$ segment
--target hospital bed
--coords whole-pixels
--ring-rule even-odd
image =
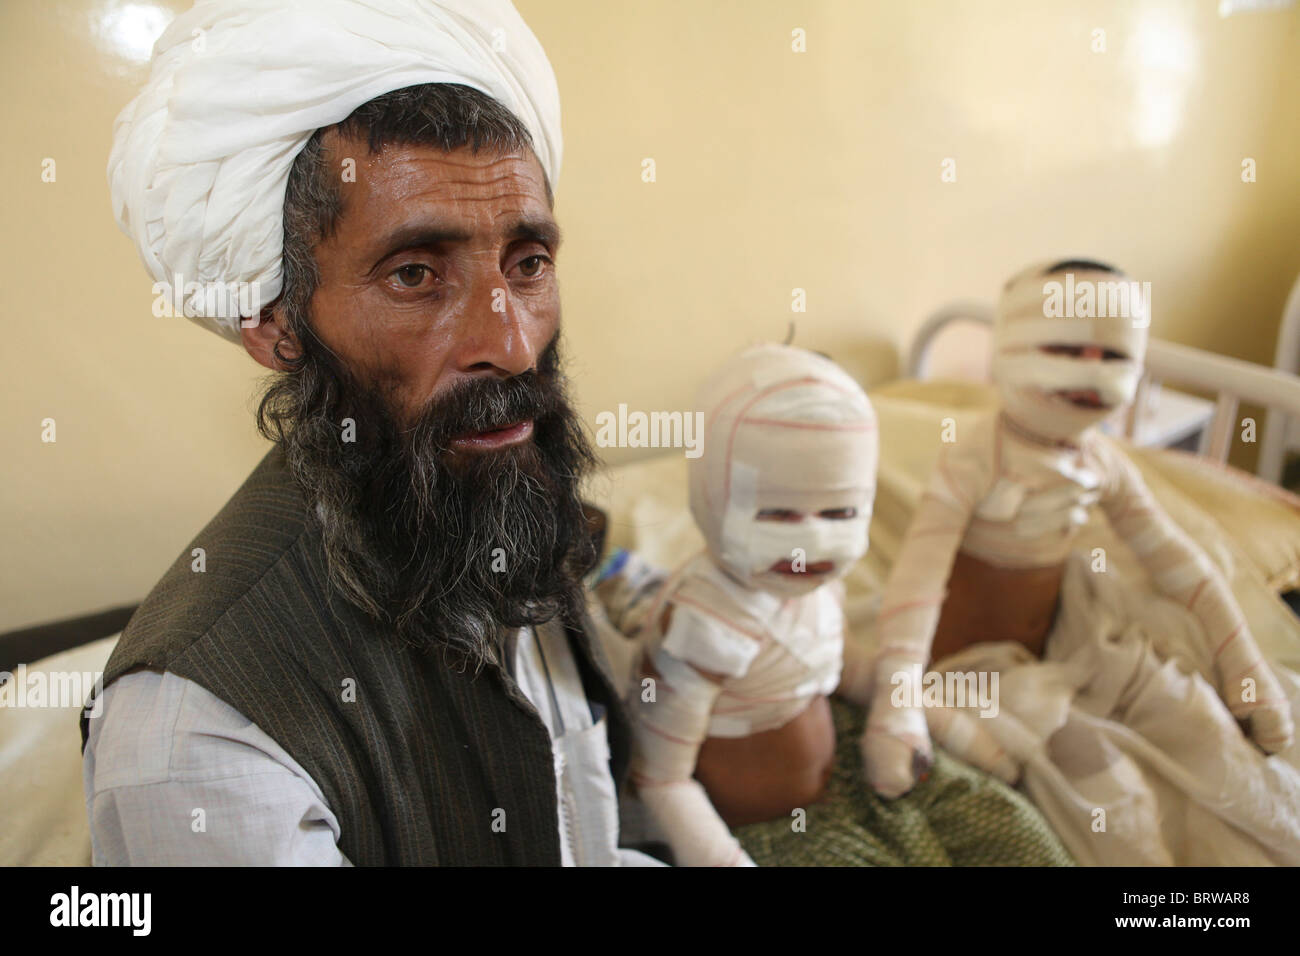
[[[1287,673],[1292,686],[1300,685],[1300,625],[1280,596],[1300,585],[1300,498],[1223,463],[1237,423],[1237,405],[1243,401],[1269,407],[1300,420],[1300,377],[1154,339],[1148,354],[1148,372],[1137,407],[1147,407],[1159,383],[1177,383],[1212,395],[1208,406],[1197,406],[1193,422],[1202,434],[1198,455],[1156,447],[1130,447],[1130,453],[1160,501],[1229,573],[1266,656]],[[849,622],[872,608],[928,473],[933,443],[916,439],[943,416],[981,413],[995,400],[990,387],[978,381],[930,380],[933,346],[949,325],[963,321],[981,324],[987,307],[965,302],[938,312],[919,332],[906,365],[912,374],[886,383],[867,383],[881,421],[881,472],[869,554],[847,578]],[[0,709],[0,865],[68,865],[89,863],[90,847],[83,799],[76,709]],[[649,561],[670,568],[703,546],[688,511],[685,456],[677,450],[603,470],[589,484],[587,496],[607,513],[607,546],[636,549]],[[0,672],[25,662],[30,670],[101,672],[130,608],[121,608],[101,615],[0,636]],[[615,670],[627,670],[630,644],[607,643]],[[1141,437],[1143,416],[1133,413],[1118,430]]]

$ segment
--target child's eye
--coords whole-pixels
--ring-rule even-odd
[[[844,507],[846,508],[830,509],[824,510],[818,513],[820,518],[833,520],[847,520],[857,517],[857,509],[854,507]]]
[[[802,513],[793,510],[772,508],[773,509],[762,509],[757,512],[756,520],[763,521],[772,521],[795,522],[802,520]]]

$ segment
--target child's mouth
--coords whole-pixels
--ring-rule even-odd
[[[826,574],[834,570],[834,563],[829,561],[801,562],[797,569],[793,560],[776,562],[768,569],[770,572],[790,576],[801,576]]]
[[[1105,409],[1109,407],[1102,399],[1098,391],[1091,389],[1076,389],[1072,390],[1059,390],[1057,394],[1077,407],[1093,409]]]

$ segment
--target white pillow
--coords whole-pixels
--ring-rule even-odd
[[[0,866],[27,865],[91,865],[89,828],[83,793],[79,722],[82,701],[75,701],[69,707],[2,706],[0,710],[0,804]],[[51,673],[91,674],[91,684],[101,673],[120,635],[113,635],[27,665],[25,671],[14,670],[13,682],[23,673],[30,688],[32,675],[43,671],[48,686]],[[16,685],[11,689],[17,696],[22,688]]]

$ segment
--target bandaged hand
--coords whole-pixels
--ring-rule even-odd
[[[933,753],[924,709],[913,704],[911,694],[895,695],[894,690],[900,686],[900,674],[909,686],[920,686],[923,665],[913,654],[887,651],[877,661],[874,687],[866,728],[860,742],[867,781],[874,791],[890,800],[909,792],[933,764]]]
[[[874,791],[888,798],[900,796],[911,789],[930,764],[931,751],[925,713],[909,705],[896,706],[891,699],[894,690],[892,669],[901,665],[910,677],[919,677],[919,669],[910,666],[914,658],[908,654],[896,655],[888,661],[871,654],[851,640],[845,640],[844,663],[837,694],[868,710],[867,727],[859,742],[867,783]]]
[[[1019,780],[1022,768],[984,727],[979,717],[964,709],[945,706],[930,706],[923,709],[930,738],[956,758],[1013,785]],[[840,696],[869,710],[877,698],[872,661],[865,649],[850,641],[846,641],[841,685],[836,690]],[[866,743],[868,739],[865,735],[862,739],[864,762],[869,759],[877,766],[883,768],[895,763],[892,792],[900,786],[911,787],[903,776],[905,757],[901,760],[888,756],[891,745],[881,744],[879,757],[874,747],[870,759],[867,753]],[[887,735],[892,721],[886,717],[877,717],[878,724]],[[891,695],[893,688],[885,685],[880,692]]]
[[[1204,555],[1198,555],[1202,563],[1197,568],[1204,574],[1203,583],[1188,599],[1200,618],[1211,641],[1217,690],[1231,714],[1245,724],[1248,736],[1264,753],[1277,753],[1289,747],[1294,739],[1294,726],[1290,703],[1280,682],[1266,661],[1223,577]]]
[[[676,865],[690,867],[757,866],[730,833],[717,815],[703,787],[696,780],[690,779],[660,785],[640,786],[637,791],[643,803],[668,836]]]
[[[1254,657],[1254,663],[1233,675],[1231,665],[1222,669],[1219,692],[1233,716],[1247,724],[1248,736],[1266,753],[1277,753],[1289,748],[1294,739],[1294,722],[1289,701],[1286,697],[1281,684],[1265,661],[1259,655],[1259,650],[1248,630],[1243,632],[1236,640],[1241,642],[1239,659]]]

